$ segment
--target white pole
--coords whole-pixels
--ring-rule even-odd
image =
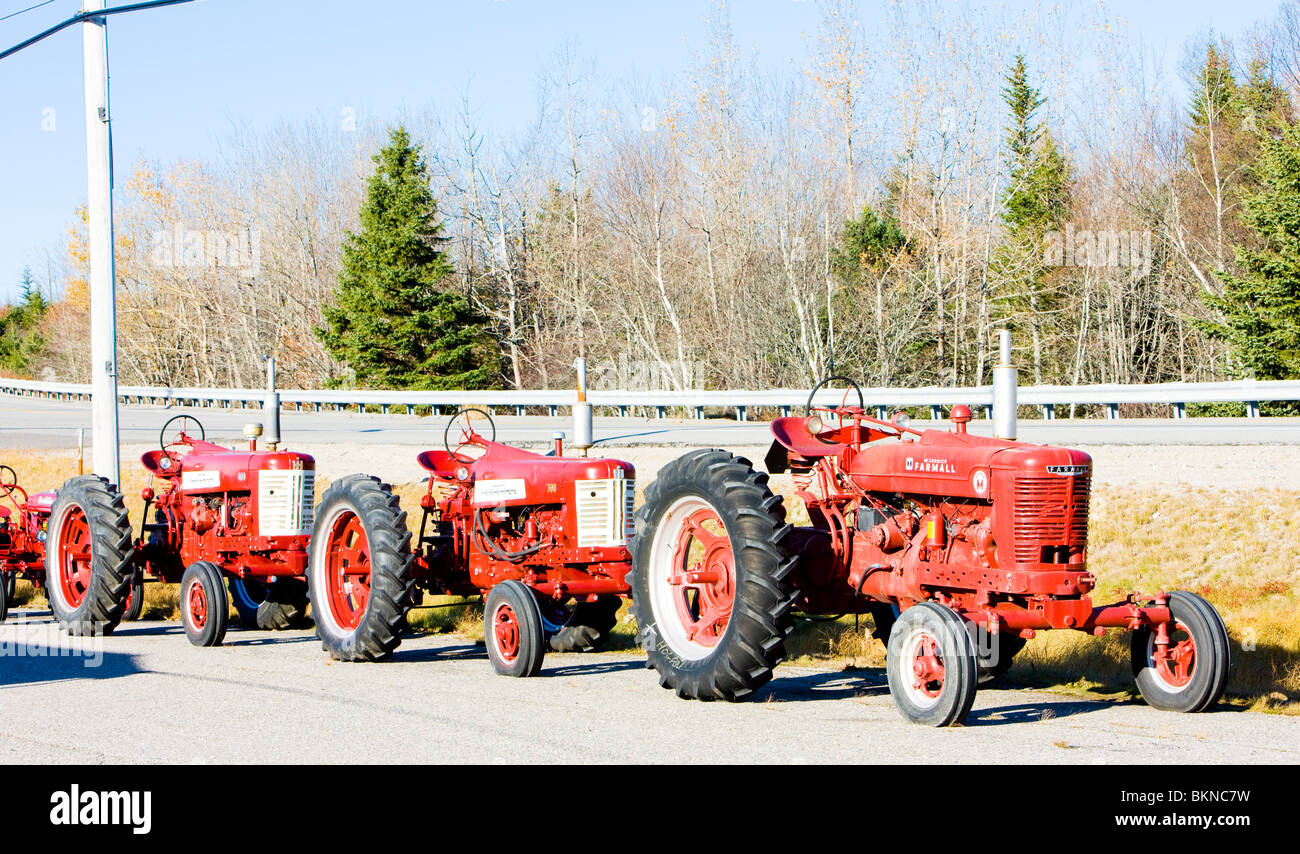
[[[83,21],[84,68],[88,179],[88,219],[92,385],[92,464],[94,473],[120,484],[116,340],[115,275],[113,244],[111,145],[106,22],[102,17]],[[84,0],[84,10],[94,12],[104,8],[104,0]]]
[[[993,424],[995,437],[1010,440],[1017,439],[1017,370],[1011,363],[1011,334],[1009,330],[999,330],[1000,346],[1000,360],[993,368]]]
[[[586,399],[587,384],[585,359],[579,358],[574,361],[574,366],[577,370],[577,400],[573,408],[574,436],[572,445],[581,451],[582,456],[586,456],[586,452],[593,445],[592,430],[592,406]]]
[[[280,398],[276,389],[276,361],[274,357],[267,357],[267,393],[264,399],[264,424],[263,441],[268,449],[274,451],[281,442],[280,427]]]

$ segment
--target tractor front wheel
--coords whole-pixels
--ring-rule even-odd
[[[406,627],[406,610],[411,599],[413,557],[405,513],[388,486],[375,477],[356,474],[334,481],[325,491],[316,512],[316,520],[310,543],[308,586],[316,628],[324,649],[335,659],[375,661],[388,657],[400,643],[401,633]]]
[[[144,601],[144,581],[141,572],[134,572],[132,578],[128,592],[126,607],[123,614],[123,621],[138,621],[142,613]]]
[[[1157,632],[1146,628],[1135,630],[1131,635],[1132,666],[1138,688],[1148,704],[1163,711],[1198,712],[1212,707],[1222,697],[1231,664],[1229,639],[1221,617],[1207,601],[1198,595],[1181,591],[1168,593],[1168,606],[1173,619],[1168,628],[1168,644],[1157,644]]]
[[[208,647],[221,645],[227,630],[229,606],[224,578],[216,564],[206,561],[198,561],[187,567],[182,578],[179,593],[182,622],[189,641],[195,646]]]
[[[899,712],[910,722],[931,726],[948,726],[962,721],[970,711],[977,689],[976,649],[962,619],[951,607],[923,601],[903,611],[890,632],[886,665],[889,688]]]
[[[665,465],[647,489],[645,503],[637,513],[631,582],[639,640],[664,687],[687,699],[735,701],[748,696],[771,679],[775,667],[785,656],[784,641],[794,626],[790,613],[795,594],[789,579],[795,560],[788,548],[784,504],[769,490],[767,475],[755,471],[748,460],[717,449],[693,451]]]
[[[105,479],[92,474],[72,478],[60,488],[48,522],[46,546],[46,591],[52,614],[61,626],[71,635],[108,634],[117,626],[125,612],[133,568],[132,533],[122,495]]]
[[[547,613],[542,615],[544,628],[550,636],[549,646],[552,651],[563,653],[592,651],[604,645],[617,622],[617,614],[622,602],[621,596],[601,595],[595,602],[579,601],[573,604],[567,613],[556,614],[554,620],[547,620]]]
[[[532,590],[517,580],[508,580],[496,584],[489,590],[484,609],[484,634],[488,655],[494,670],[501,675],[517,677],[532,677],[540,671],[545,653],[545,639],[538,602]]]

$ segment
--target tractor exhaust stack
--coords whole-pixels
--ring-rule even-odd
[[[275,451],[281,442],[280,427],[280,398],[276,389],[275,362],[275,357],[267,357],[267,392],[264,402],[264,425],[262,433],[264,447],[271,451]]]
[[[588,449],[593,446],[592,408],[586,397],[587,385],[586,366],[584,358],[577,358],[574,363],[577,373],[577,401],[573,407],[573,438],[572,445],[580,451],[582,456],[586,457]]]
[[[993,368],[993,418],[994,434],[996,438],[1015,440],[1017,436],[1017,370],[1011,362],[1011,334],[1008,329],[998,330],[1000,358]]]

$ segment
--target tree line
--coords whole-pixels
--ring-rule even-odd
[[[655,84],[608,80],[571,45],[560,49],[539,75],[537,116],[511,136],[486,130],[468,93],[455,116],[428,111],[350,128],[323,118],[233,135],[212,162],[138,163],[117,202],[120,376],[125,383],[256,387],[263,355],[275,355],[288,385],[555,388],[572,386],[574,357],[586,358],[599,385],[660,388],[805,387],[833,371],[872,385],[975,385],[989,382],[994,329],[1011,327],[1024,382],[1076,384],[1300,377],[1300,3],[1292,1],[1235,41],[1205,35],[1187,46],[1181,98],[1102,8],[1069,4],[1022,14],[943,3],[896,4],[882,28],[865,27],[853,2],[825,2],[802,67],[768,71],[738,46],[724,6],[713,10],[689,70]],[[82,381],[88,374],[84,212],[48,266],[41,306],[0,328],[5,370]]]

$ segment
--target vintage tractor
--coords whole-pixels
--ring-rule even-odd
[[[632,592],[640,639],[663,684],[685,698],[737,700],[765,684],[782,658],[794,608],[811,615],[871,613],[887,651],[887,680],[895,703],[906,720],[942,727],[962,721],[971,708],[978,683],[1009,668],[1013,656],[1041,629],[1069,629],[1102,636],[1108,627],[1131,630],[1132,664],[1138,688],[1150,706],[1195,712],[1212,707],[1224,690],[1230,664],[1228,636],[1218,613],[1202,597],[1185,592],[1134,594],[1115,604],[1095,606],[1089,595],[1096,582],[1086,565],[1091,458],[1080,451],[968,434],[970,409],[959,404],[949,413],[955,431],[912,430],[901,415],[890,422],[868,416],[860,390],[849,381],[839,406],[813,406],[821,382],[810,396],[805,417],[781,417],[770,425],[774,440],[765,461],[769,473],[790,472],[811,524],[803,528],[786,524],[786,507],[748,460],[721,450],[695,450],[666,465],[649,488],[636,520]],[[856,405],[849,405],[848,388],[858,391]]]
[[[103,478],[89,475],[71,479],[59,490],[49,518],[46,559],[48,596],[55,618],[71,633],[112,632],[130,605],[144,601],[130,592],[146,580],[178,583],[183,626],[190,641],[197,646],[219,646],[227,631],[229,604],[233,601],[241,623],[267,629],[305,625],[307,544],[312,523],[315,464],[312,456],[270,448],[257,451],[258,424],[244,429],[250,445],[243,452],[207,442],[202,424],[191,416],[179,415],[163,424],[159,447],[140,458],[152,481],[140,494],[145,504],[140,535],[134,538],[120,492]],[[154,493],[153,477],[163,480],[161,491]]]
[[[378,660],[397,648],[408,608],[421,602],[424,593],[471,596],[486,592],[484,627],[487,652],[496,673],[527,677],[539,672],[546,649],[581,652],[602,644],[614,626],[630,565],[629,541],[634,491],[634,469],[630,464],[610,459],[565,458],[560,437],[547,455],[496,443],[495,425],[487,411],[470,409],[458,412],[444,430],[444,449],[421,452],[417,459],[429,474],[418,532],[413,539],[396,496],[376,478],[358,474],[333,482],[321,497],[312,536],[308,577],[318,634],[330,655],[341,660]]]
[[[45,577],[44,562],[46,527],[55,494],[48,492],[29,494],[20,486],[15,470],[6,465],[0,465],[0,623],[5,620],[15,595],[17,581],[21,576],[39,587],[43,585]]]

